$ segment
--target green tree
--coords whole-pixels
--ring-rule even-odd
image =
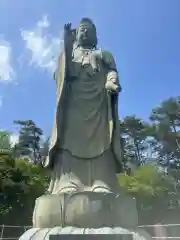
[[[144,225],[149,224],[154,224],[163,219],[167,217],[171,212],[170,211],[173,207],[175,210],[174,217],[179,215],[178,209],[179,205],[178,198],[179,200],[179,193],[176,188],[174,184],[174,180],[171,176],[167,175],[162,171],[158,167],[151,164],[146,164],[145,166],[139,167],[135,169],[130,176],[123,174],[119,174],[118,177],[119,184],[124,191],[127,192],[136,198],[136,204],[138,212],[139,217],[139,223]]]
[[[0,134],[0,154],[9,153],[11,150],[11,146],[10,139],[11,133],[7,131],[2,131],[1,129]]]
[[[169,98],[169,99],[162,102],[160,106],[152,110],[152,112],[150,118],[152,121],[165,124],[169,126],[172,130],[174,133],[174,135],[176,142],[177,147],[180,151],[180,138],[179,133],[177,129],[178,128],[180,127],[180,97],[175,97],[177,98]]]
[[[180,135],[178,130],[180,126],[180,97],[175,97],[177,98],[171,98],[167,100],[162,102],[160,106],[152,110],[152,112],[150,116],[150,118],[153,122],[153,135],[159,144],[159,151],[158,151],[160,159],[161,160],[163,164],[170,167],[171,165],[176,166],[178,165],[173,163],[179,163],[180,153]]]
[[[147,133],[147,129],[148,125],[139,118],[138,118],[135,116],[126,116],[120,124],[122,135],[123,138],[125,143],[124,145],[124,149],[125,159],[127,159],[127,161],[131,161],[139,165],[143,164],[145,157],[144,155],[143,157],[144,150],[148,147],[146,143]]]
[[[151,164],[147,164],[143,166],[136,169],[131,176],[125,175],[127,174],[120,174],[118,175],[118,179],[120,186],[142,202],[146,203],[151,204],[150,200],[153,198],[157,200],[159,199],[160,200],[164,199],[164,203],[167,204],[166,200],[167,200],[168,193],[174,191],[174,187],[172,179],[170,178],[162,172],[158,171],[157,167]],[[154,202],[153,200],[152,205]],[[166,197],[166,199],[163,198]]]
[[[3,223],[8,222],[13,223],[17,225],[18,223],[17,221],[21,221],[19,224],[24,224],[23,221],[30,224],[31,220],[31,217],[35,199],[39,196],[42,195],[47,187],[48,179],[47,174],[44,169],[39,166],[32,163],[27,162],[26,159],[18,158],[14,158],[10,155],[1,155],[0,158],[0,215],[0,219],[4,221]],[[21,219],[14,218],[16,222],[13,222],[13,217],[11,216],[17,215],[18,212],[21,212],[22,222]]]
[[[19,139],[19,143],[15,146],[17,154],[17,155],[22,156],[28,155],[32,155],[32,160],[33,158],[34,163],[38,163],[40,159],[40,144],[41,136],[43,135],[43,131],[38,127],[36,125],[32,120],[20,121],[22,120],[18,120],[14,121],[14,123],[20,126]]]

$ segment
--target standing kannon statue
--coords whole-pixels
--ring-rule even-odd
[[[26,232],[22,239],[50,239],[50,235],[73,234],[72,231],[76,234],[97,233],[123,234],[126,232],[129,236],[137,232],[138,221],[138,217],[135,200],[120,189],[117,182],[116,173],[121,172],[123,164],[119,125],[118,110],[118,95],[120,88],[118,74],[113,56],[107,51],[102,50],[97,47],[97,41],[96,28],[92,21],[87,18],[83,18],[76,30],[71,29],[71,24],[65,24],[64,35],[64,48],[59,58],[58,66],[54,76],[56,81],[57,95],[55,118],[48,158],[43,163],[44,167],[49,168],[52,174],[48,191],[43,195],[36,199],[33,215],[33,228]],[[138,237],[132,239],[143,239]]]
[[[119,79],[117,70],[114,59],[111,53],[97,47],[97,41],[96,28],[92,21],[87,18],[83,18],[80,23],[77,29],[71,29],[71,24],[66,24],[64,28],[64,47],[59,58],[57,69],[54,75],[57,90],[55,118],[48,157],[43,162],[44,167],[49,168],[51,175],[51,181],[47,192],[43,195],[36,199],[33,215],[33,228],[40,229],[36,239],[41,239],[45,228],[57,230],[56,226],[62,228],[69,226],[81,228],[121,227],[135,229],[138,224],[138,218],[135,201],[132,197],[127,195],[119,186],[116,176],[116,174],[122,171],[123,163],[123,154],[121,146],[118,111],[118,94],[121,89],[119,83]]]
[[[119,121],[118,114],[118,94],[121,90],[116,65],[112,54],[97,47],[97,39],[96,28],[92,21],[87,18],[83,18],[76,30],[71,30],[71,24],[66,24],[64,28],[64,48],[59,58],[58,66],[54,76],[56,81],[57,93],[56,111],[54,125],[51,140],[49,155],[44,162],[44,166],[50,168],[52,172],[51,182],[48,191],[51,194],[59,194],[69,192],[80,192],[84,191],[101,192],[116,192],[118,187],[116,173],[121,171],[122,165],[122,151],[120,143]]]

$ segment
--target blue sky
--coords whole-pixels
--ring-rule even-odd
[[[52,71],[56,59],[59,53],[60,34],[62,31],[64,23],[72,22],[73,26],[77,26],[79,20],[83,17],[89,17],[93,19],[97,27],[99,42],[99,46],[112,52],[116,60],[123,92],[120,94],[119,103],[119,114],[121,118],[127,115],[135,114],[140,117],[147,119],[152,108],[156,106],[163,100],[172,96],[180,95],[180,0],[84,0],[75,1],[69,0],[25,0],[0,0],[0,101],[0,128],[16,131],[13,125],[13,120],[20,119],[32,119],[44,130],[45,134],[49,134],[51,130],[54,115],[55,105],[55,83],[52,79]]]

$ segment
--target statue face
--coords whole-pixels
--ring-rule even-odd
[[[78,27],[77,36],[77,40],[79,45],[82,46],[91,46],[96,45],[95,41],[96,37],[96,32],[93,26],[94,25],[88,24],[82,24],[84,25],[80,25],[79,29]]]

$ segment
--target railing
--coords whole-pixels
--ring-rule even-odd
[[[15,240],[19,239],[20,236],[26,231],[32,227],[33,226],[21,226],[5,225],[0,225],[0,240]],[[6,236],[8,237],[3,237]]]
[[[180,239],[180,224],[158,224],[154,225],[143,225],[139,226],[139,228],[144,230],[151,235],[152,239],[164,239],[162,240],[171,239]]]
[[[144,230],[152,236],[152,239],[160,239],[158,240],[164,239],[162,240],[171,239],[180,239],[180,224],[158,224],[154,225],[143,225],[139,226],[140,231],[142,229]],[[18,226],[4,225],[0,225],[0,240],[18,240],[21,235],[26,231],[32,227],[33,226]],[[10,235],[13,234],[13,236]]]

